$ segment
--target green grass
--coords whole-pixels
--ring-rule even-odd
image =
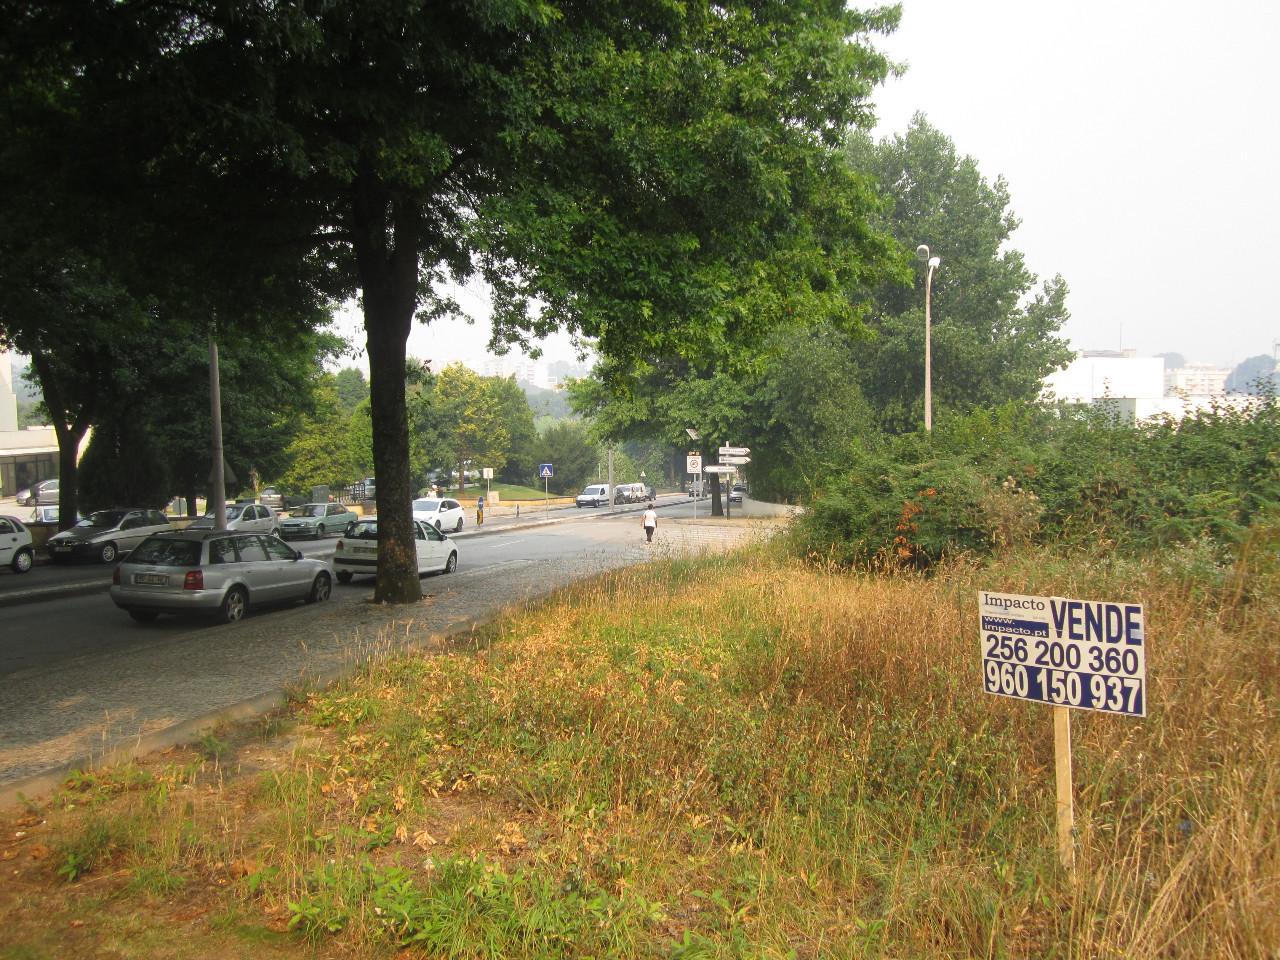
[[[1280,573],[1270,532],[1233,568],[1212,567],[1194,548],[1160,552],[1142,560],[1018,552],[985,567],[954,565],[933,576],[860,576],[777,558],[775,550],[657,564],[598,579],[504,618],[449,655],[390,658],[300,705],[293,731],[307,744],[269,771],[224,783],[237,758],[226,752],[200,776],[182,766],[148,786],[137,777],[94,780],[89,808],[52,812],[50,829],[62,864],[77,855],[74,889],[115,866],[131,871],[115,902],[128,911],[131,898],[195,896],[199,877],[222,877],[236,928],[289,929],[300,956],[313,949],[383,956],[409,945],[432,957],[1247,957],[1275,955],[1280,945],[1280,709]],[[981,693],[974,594],[981,589],[1144,601],[1150,622],[1150,717],[1140,720],[1077,713],[1074,732],[1079,866],[1074,879],[1058,868],[1053,843],[1052,725],[1049,711]]]

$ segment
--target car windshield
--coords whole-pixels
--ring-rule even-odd
[[[435,512],[439,510],[440,506],[440,501],[427,499],[414,500],[412,508],[414,512]]]
[[[85,528],[96,527],[114,527],[118,525],[125,515],[125,511],[97,511],[80,521],[76,526]]]
[[[129,563],[162,566],[187,567],[199,565],[200,545],[199,541],[153,537],[145,540],[136,548],[129,558]]]
[[[324,516],[326,512],[326,505],[322,504],[308,504],[294,511],[292,516],[297,517],[313,517]]]
[[[362,520],[351,523],[348,527],[345,536],[351,539],[374,540],[378,539],[378,526],[376,520]]]
[[[226,517],[228,521],[237,519],[242,515],[244,508],[238,505],[226,505]],[[203,515],[203,520],[216,521],[216,515],[212,510]]]

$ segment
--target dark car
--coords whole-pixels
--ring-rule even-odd
[[[92,512],[73,527],[51,537],[46,546],[51,557],[56,563],[75,557],[88,557],[106,563],[114,563],[121,554],[128,552],[150,535],[171,529],[167,517],[158,510],[138,508],[117,508]]]

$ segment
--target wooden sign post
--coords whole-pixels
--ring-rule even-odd
[[[1082,709],[1140,717],[1146,717],[1145,613],[1141,604],[1073,600],[1065,598],[1002,594],[979,591],[980,636],[984,689],[992,694],[1053,705],[1056,798],[1055,811],[1057,847],[1062,866],[1073,875],[1075,860],[1074,820],[1070,709]]]

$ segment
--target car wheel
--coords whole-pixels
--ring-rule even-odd
[[[239,622],[247,612],[248,598],[243,588],[237,586],[231,588],[224,598],[219,611],[221,621],[229,624]]]
[[[311,590],[306,599],[307,603],[323,602],[330,597],[332,585],[329,577],[327,573],[320,573],[316,577],[313,583]]]
[[[148,610],[132,609],[128,611],[130,617],[137,622],[142,623],[149,623],[155,621],[159,615],[156,611]]]
[[[442,531],[441,530],[441,522],[438,518],[434,523],[434,525],[438,532]]]
[[[34,558],[31,549],[20,549],[15,555],[11,563],[11,567],[15,573],[25,573],[30,571],[34,562]]]
[[[452,551],[449,556],[444,569],[444,573],[448,574],[456,571],[457,567],[457,551]]]
[[[113,542],[108,542],[101,545],[98,555],[102,563],[107,564],[114,562],[118,555],[118,550]]]
[[[462,531],[463,526],[463,518],[460,517],[457,522],[456,527],[455,525],[454,532]]]
[[[350,571],[339,571],[336,575],[340,584],[348,584],[352,581],[353,575]]]
[[[317,525],[316,534],[316,538],[319,539],[325,537],[325,528],[323,524]]]

